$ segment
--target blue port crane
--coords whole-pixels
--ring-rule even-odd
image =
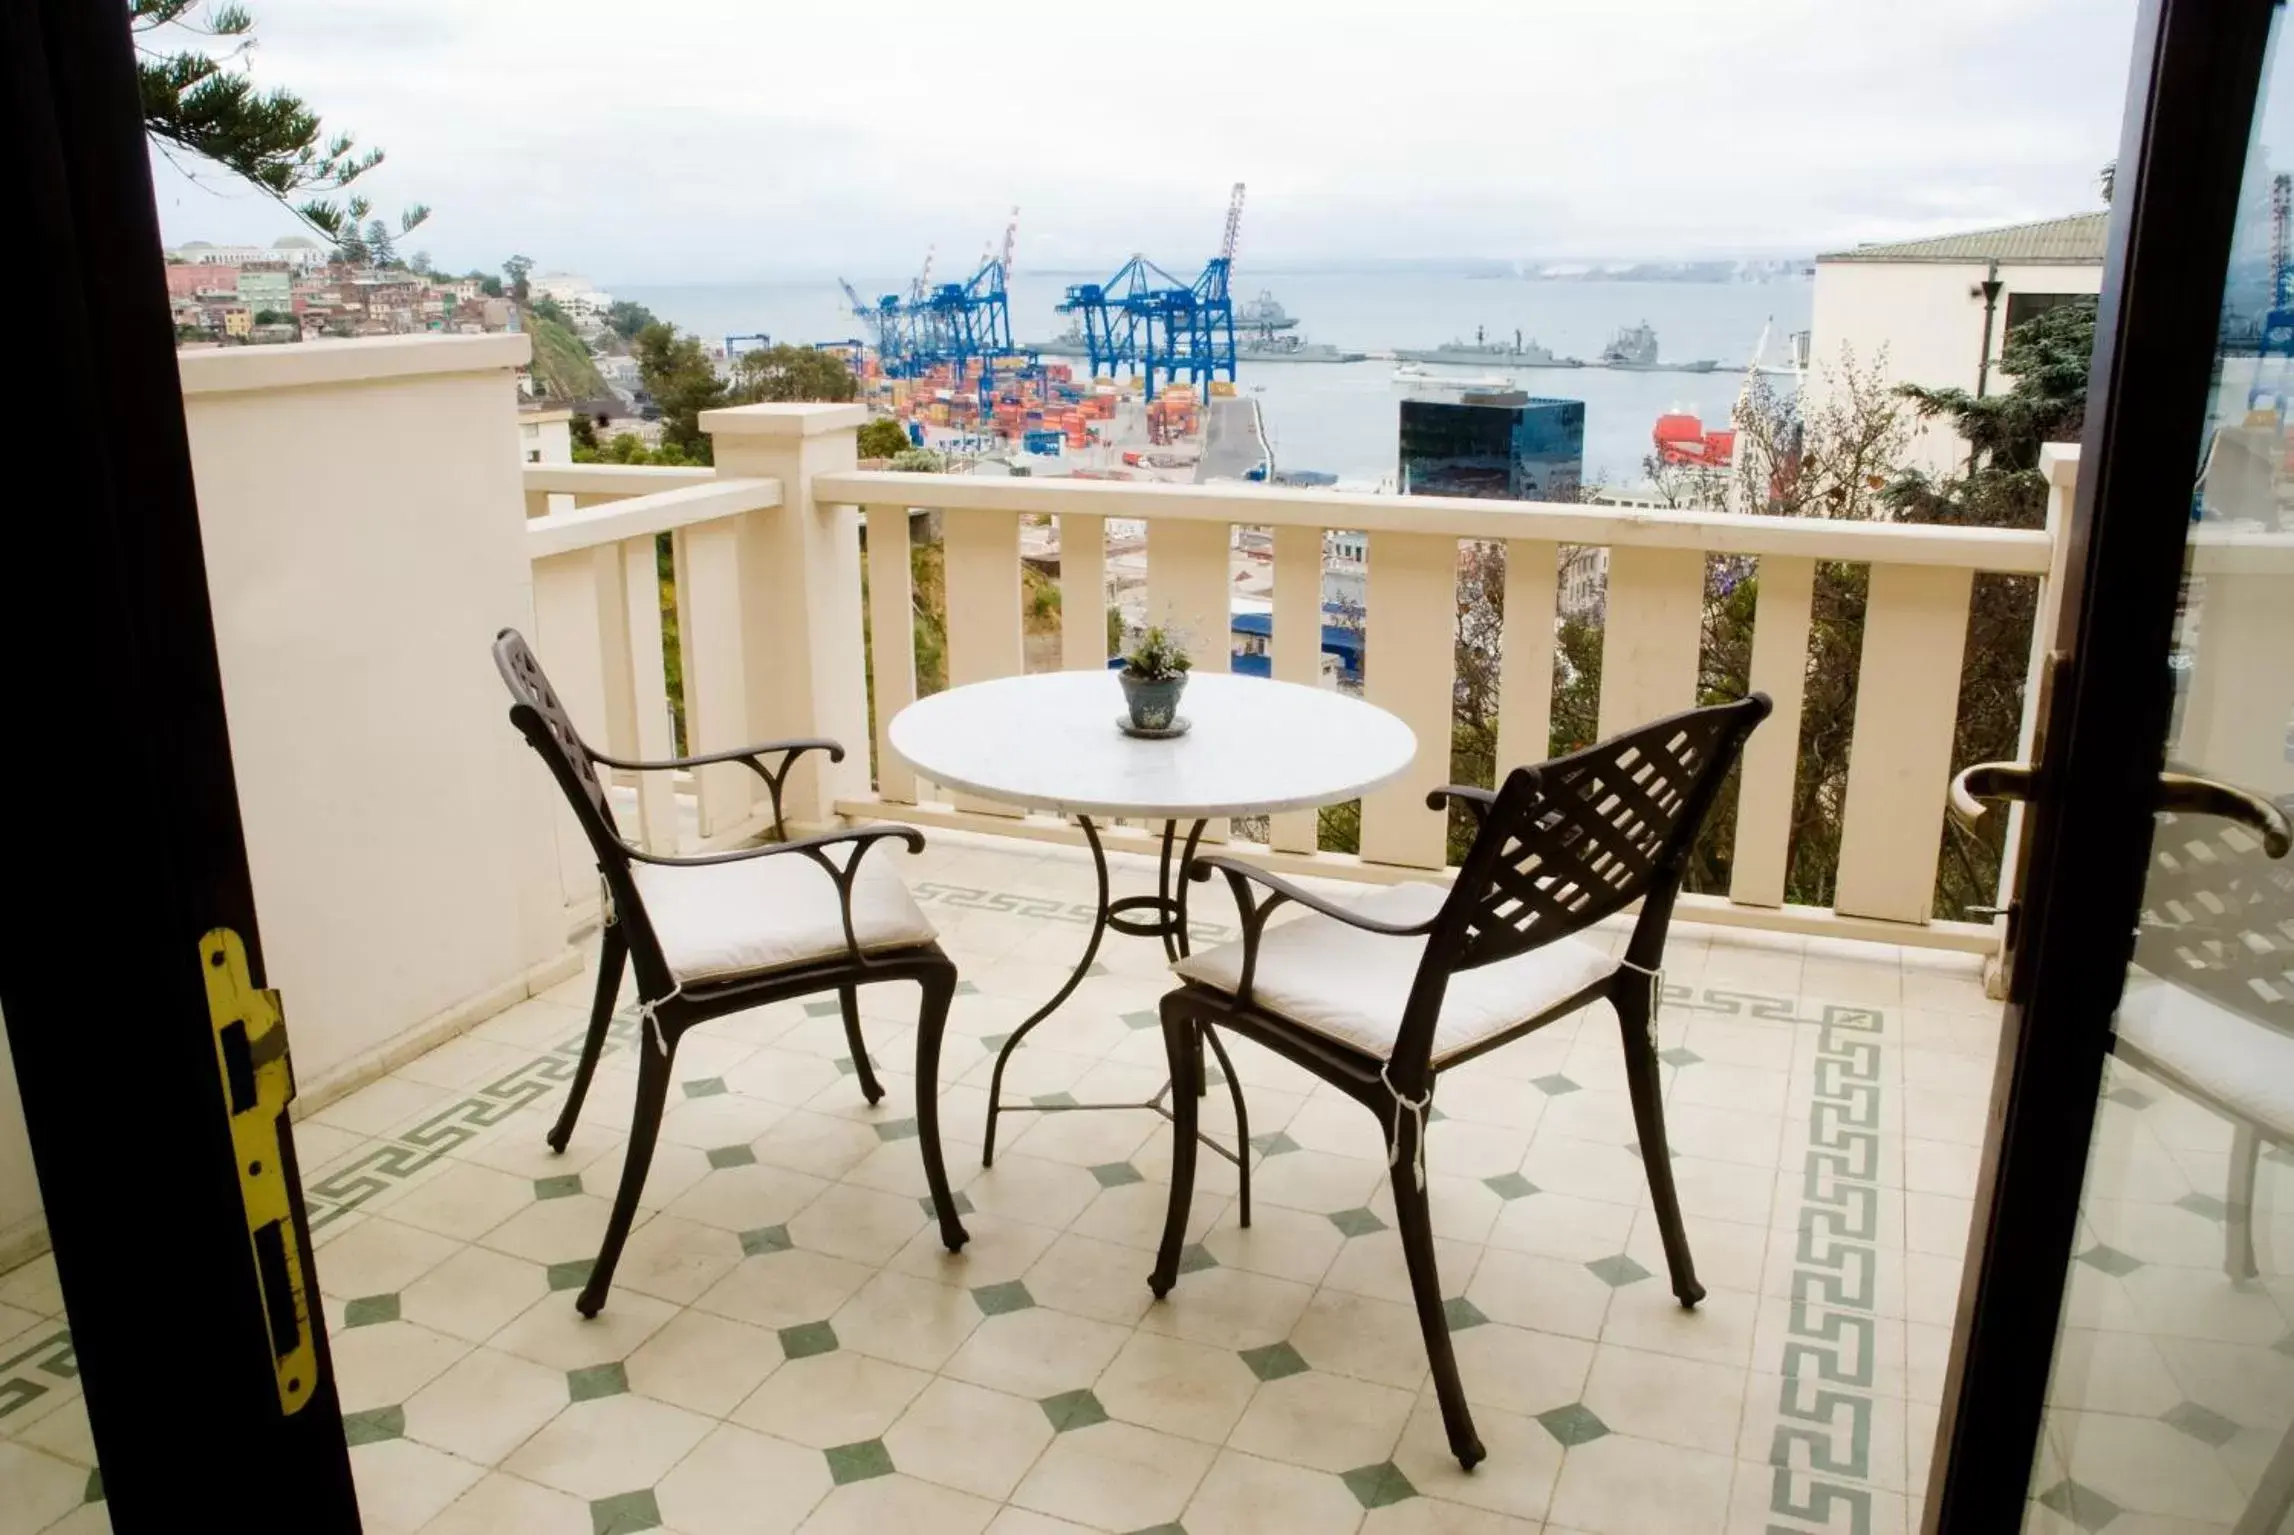
[[[2255,381],[2249,391],[2248,410],[2271,409],[2284,421],[2294,403],[2294,387],[2287,378],[2290,359],[2294,359],[2294,175],[2282,173],[2274,177],[2271,189],[2271,304],[2261,323]]]
[[[1057,310],[1078,316],[1093,376],[1112,376],[1120,367],[1141,375],[1150,401],[1162,385],[1184,379],[1198,387],[1216,379],[1235,379],[1236,345],[1231,276],[1245,194],[1243,182],[1232,185],[1221,247],[1192,282],[1183,281],[1137,253],[1104,283],[1071,284]]]

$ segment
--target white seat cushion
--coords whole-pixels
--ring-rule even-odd
[[[707,865],[632,864],[632,874],[672,975],[681,984],[730,979],[836,957],[849,952],[835,882],[810,856],[788,853]],[[854,932],[863,951],[877,951],[931,942],[937,935],[889,863],[889,848],[877,848],[861,861],[853,892]],[[827,851],[841,866],[852,850],[841,846]]]
[[[1252,989],[1253,1003],[1317,1033],[1381,1058],[1389,1057],[1428,939],[1372,934],[1310,910],[1294,920],[1272,922],[1262,934]],[[1437,1024],[1432,1059],[1435,1066],[1565,1000],[1617,971],[1619,963],[1594,944],[1572,937],[1450,977]],[[1450,892],[1432,884],[1406,884],[1383,889],[1351,905],[1366,917],[1395,924],[1415,924],[1435,915]],[[1232,994],[1239,984],[1244,948],[1238,940],[1177,961],[1172,968],[1184,978]]]
[[[2280,1139],[2294,1139],[2294,1039],[2205,997],[2161,980],[2135,979],[2123,995],[2116,1019],[2117,1036],[2165,1068]]]

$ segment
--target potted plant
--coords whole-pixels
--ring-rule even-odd
[[[1164,625],[1149,625],[1125,656],[1120,675],[1133,730],[1158,734],[1175,731],[1178,705],[1192,664],[1181,635]]]

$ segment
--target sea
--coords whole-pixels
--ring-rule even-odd
[[[1765,331],[1767,362],[1785,361],[1787,337],[1810,326],[1812,283],[1805,278],[1736,282],[1637,281],[1408,271],[1259,273],[1243,270],[1233,280],[1238,304],[1268,291],[1298,320],[1297,335],[1352,351],[1429,347],[1485,333],[1510,341],[1516,329],[1560,355],[1592,359],[1622,326],[1645,322],[1656,330],[1665,361],[1712,358],[1719,366],[1710,374],[1593,369],[1513,371],[1513,386],[1536,396],[1580,400],[1586,405],[1586,481],[1624,489],[1642,483],[1656,417],[1677,410],[1701,417],[1708,427],[1724,425]],[[1241,362],[1237,387],[1258,399],[1279,472],[1316,471],[1374,485],[1396,477],[1399,404],[1412,387],[1396,381],[1392,360],[1344,364]],[[734,336],[768,335],[775,341],[811,342],[853,337],[861,329],[834,280],[697,285],[611,285],[612,292],[717,345]],[[1090,280],[1086,274],[1020,272],[1010,279],[1012,325],[1021,344],[1057,335],[1069,322],[1055,308],[1070,282]],[[902,288],[902,279],[855,284],[869,296]],[[1454,370],[1461,377],[1495,376],[1499,370],[1478,367]],[[1789,392],[1790,378],[1771,378],[1772,385]]]

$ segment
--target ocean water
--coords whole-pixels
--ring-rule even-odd
[[[1620,326],[1646,321],[1656,329],[1665,360],[1713,358],[1721,365],[1712,374],[1634,373],[1595,369],[1518,371],[1514,383],[1530,393],[1586,402],[1585,471],[1591,481],[1621,486],[1639,483],[1657,415],[1680,409],[1722,426],[1765,325],[1770,331],[1768,361],[1782,362],[1786,336],[1809,326],[1812,284],[1804,279],[1759,283],[1676,283],[1486,277],[1417,272],[1259,274],[1245,270],[1234,279],[1238,300],[1269,290],[1297,319],[1304,338],[1356,350],[1429,347],[1472,336],[1477,325],[1508,340],[1517,329],[1562,355],[1592,359]],[[1279,469],[1327,471],[1349,480],[1379,481],[1395,475],[1399,400],[1392,361],[1345,364],[1245,363],[1240,364],[1239,387],[1259,397]],[[713,285],[614,285],[612,291],[715,343],[729,335],[764,333],[777,340],[812,341],[849,337],[860,330],[834,281]],[[1048,338],[1066,327],[1055,306],[1076,274],[1022,273],[1011,279],[1012,323],[1021,343]],[[856,286],[870,297],[901,285],[882,277]]]

